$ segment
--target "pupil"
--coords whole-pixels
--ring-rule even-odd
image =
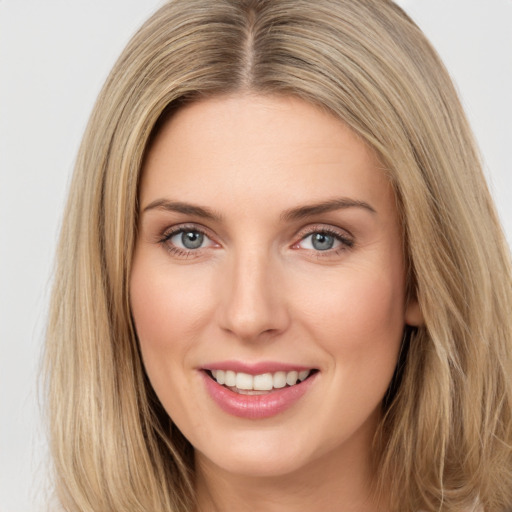
[[[320,233],[315,233],[312,238],[312,243],[313,247],[317,250],[323,251],[328,250],[332,248],[334,244],[334,237],[326,234]]]
[[[201,233],[190,231],[192,232],[186,232],[182,233],[182,242],[185,248],[190,249],[196,249],[200,247],[203,243],[204,235]]]

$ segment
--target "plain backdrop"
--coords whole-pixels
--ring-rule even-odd
[[[155,0],[0,0],[0,512],[28,512],[44,510],[48,457],[40,411],[37,383],[51,277],[52,261],[68,185],[79,143],[95,98],[112,64],[134,31],[163,1]],[[510,244],[512,232],[512,0],[400,0],[400,4],[416,21],[434,44],[454,78],[483,155],[486,171]]]

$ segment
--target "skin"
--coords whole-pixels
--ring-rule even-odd
[[[161,129],[146,158],[140,188],[140,222],[131,275],[131,305],[146,371],[163,406],[196,450],[198,510],[276,511],[347,510],[383,510],[369,498],[371,479],[371,441],[381,415],[380,405],[394,371],[405,324],[418,325],[422,319],[416,303],[405,301],[405,276],[401,234],[393,191],[375,154],[341,121],[300,99],[242,94],[203,100],[179,110]],[[227,360],[284,362],[319,369],[316,379],[305,395],[288,410],[266,419],[239,418],[222,411],[206,392],[200,368],[210,362]],[[295,217],[285,214],[291,210],[343,198],[357,205]],[[161,206],[162,201],[177,201],[209,209],[217,217],[206,218],[193,211],[179,212]],[[180,228],[203,231],[206,235],[199,249],[183,249]],[[319,250],[312,242],[312,232],[334,234],[332,250]]]

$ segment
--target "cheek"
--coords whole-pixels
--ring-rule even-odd
[[[321,321],[314,326],[316,338],[329,355],[333,378],[329,383],[332,400],[333,424],[346,424],[347,431],[357,430],[357,426],[369,421],[376,421],[380,413],[380,405],[391,381],[396,366],[404,329],[403,294],[400,279],[396,282],[387,275],[367,276],[363,279],[346,279],[328,293],[323,295],[323,299],[317,296],[317,317]],[[327,294],[331,299],[327,300]]]
[[[308,301],[303,306],[304,327],[309,330],[309,335],[329,354],[331,367],[335,369],[336,381],[333,385],[338,389],[346,389],[348,401],[352,397],[368,397],[369,402],[376,403],[381,399],[388,386],[396,365],[404,327],[404,300],[403,281],[401,273],[372,272],[368,271],[346,273],[330,280],[328,286],[310,296]]]
[[[380,338],[385,338],[389,334],[402,332],[404,324],[404,299],[403,282],[400,275],[395,276],[384,273],[370,273],[358,272],[341,274],[335,278],[323,281],[324,285],[315,291],[315,287],[306,285],[308,292],[295,291],[296,296],[305,298],[299,307],[304,311],[303,317],[308,319],[312,328],[324,331],[329,338],[338,340],[337,346],[343,345],[345,340],[349,344],[357,345],[371,340],[375,341]]]
[[[187,332],[191,334],[200,328],[202,322],[208,316],[211,305],[211,298],[208,292],[209,288],[203,277],[196,275],[192,276],[187,272],[171,272],[169,268],[164,265],[156,266],[148,265],[135,259],[133,267],[130,286],[131,306],[139,338],[142,344],[150,341],[156,348],[163,349],[171,344],[171,339],[185,340],[182,335]]]
[[[135,258],[132,270],[130,286],[130,302],[145,369],[155,391],[166,408],[172,404],[178,395],[170,390],[176,391],[184,384],[183,371],[193,365],[189,356],[198,343],[205,323],[214,310],[208,284],[199,276],[192,277],[185,269],[173,273],[167,265]]]

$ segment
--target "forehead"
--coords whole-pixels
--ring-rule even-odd
[[[371,201],[382,207],[381,202],[394,202],[389,182],[374,151],[344,123],[332,115],[307,102],[293,97],[248,95],[234,95],[202,100],[180,109],[162,126],[149,151],[143,170],[140,192],[140,203],[143,207],[163,194],[168,194],[174,199],[198,202],[226,208],[237,198],[242,198],[247,208],[252,200],[261,206],[279,205],[285,208],[293,208],[297,202],[310,202],[326,200],[333,196],[344,196],[363,201]]]

